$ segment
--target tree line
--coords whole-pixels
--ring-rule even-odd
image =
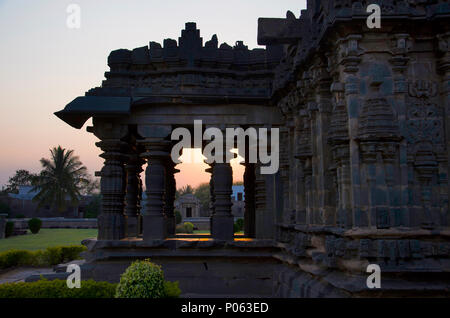
[[[50,149],[50,158],[44,158],[40,159],[42,170],[38,173],[32,173],[24,169],[17,170],[13,176],[9,178],[6,188],[2,190],[5,193],[18,193],[20,186],[32,186],[32,191],[37,193],[32,200],[38,204],[38,208],[49,206],[56,209],[61,212],[65,211],[69,205],[75,205],[79,203],[81,197],[85,195],[91,195],[98,192],[99,186],[99,181],[95,179],[87,172],[87,168],[83,165],[78,156],[74,155],[74,150],[69,150],[59,146]]]

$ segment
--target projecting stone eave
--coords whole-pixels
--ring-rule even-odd
[[[244,105],[271,106],[270,99],[268,96],[237,96],[217,95],[213,96],[207,95],[152,95],[132,97],[102,96],[81,96],[74,99],[73,101],[66,105],[64,109],[54,113],[57,117],[76,129],[81,129],[89,118],[94,117],[108,118],[129,116],[135,107],[149,107],[156,106],[161,107],[173,105],[205,105],[209,106],[220,105]]]
[[[53,113],[59,118],[74,128],[81,129],[85,123],[89,118],[94,116],[103,117],[111,117],[129,115],[131,107],[131,97],[92,96],[81,96],[76,98],[71,102],[65,106],[63,110]]]

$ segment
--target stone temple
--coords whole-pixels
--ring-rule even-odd
[[[118,281],[121,273],[134,259],[149,258],[162,265],[168,280],[178,280],[184,296],[342,297],[359,296],[447,296],[450,285],[449,171],[450,137],[450,3],[442,0],[392,0],[388,1],[310,0],[298,19],[290,11],[285,19],[259,18],[258,42],[266,48],[249,50],[240,40],[234,46],[219,44],[217,35],[204,42],[195,23],[187,23],[178,41],[170,39],[131,50],[120,49],[110,53],[104,83],[75,99],[55,115],[79,130],[90,117],[94,125],[86,129],[101,140],[95,144],[103,150],[104,167],[98,174],[101,178],[102,205],[98,238],[84,242],[88,249],[82,271],[83,279]],[[260,174],[260,163],[245,163],[245,236],[234,236],[231,209],[232,170],[228,163],[211,163],[211,237],[177,237],[174,230],[175,164],[170,157],[172,131],[178,127],[193,129],[194,120],[202,120],[205,127],[280,128],[280,169],[275,175]],[[368,29],[366,7],[374,2],[381,6],[381,28]],[[381,269],[381,288],[367,288],[368,264],[378,264]],[[145,164],[145,188],[139,179]],[[142,191],[147,192],[145,205],[141,206]]]

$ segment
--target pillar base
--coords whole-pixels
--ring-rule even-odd
[[[167,239],[167,220],[164,216],[144,215],[143,218],[143,240],[148,241],[162,239]]]
[[[223,216],[215,215],[211,217],[211,234],[214,239],[223,240],[233,240],[234,238],[234,220],[233,216]]]
[[[124,216],[120,214],[111,214],[108,213],[104,214],[100,214],[98,217],[98,240],[122,240],[125,236],[125,223]]]
[[[171,237],[175,236],[175,232],[176,222],[174,215],[173,217],[167,217],[166,221],[167,227],[167,234],[170,238]]]
[[[126,237],[137,237],[139,234],[139,217],[137,214],[136,216],[132,215],[126,215],[125,217],[125,221]]]

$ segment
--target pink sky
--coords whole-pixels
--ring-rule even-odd
[[[178,39],[185,22],[196,22],[205,42],[215,33],[220,41],[232,45],[238,40],[242,40],[251,48],[257,47],[257,17],[284,17],[287,10],[291,10],[298,18],[300,10],[305,8],[305,1],[293,0],[268,1],[250,0],[209,1],[205,0],[188,1],[182,0],[161,1],[157,0],[95,0],[59,1],[45,0],[34,1],[20,0],[0,0],[0,36],[1,40],[0,61],[0,124],[2,136],[0,140],[0,186],[5,185],[16,169],[27,169],[33,172],[40,171],[40,158],[49,156],[49,148],[59,145],[65,148],[74,149],[91,174],[101,169],[103,160],[98,157],[100,150],[93,144],[98,140],[84,129],[91,121],[80,130],[73,129],[52,114],[61,109],[69,102],[89,89],[100,85],[107,67],[107,57],[110,51],[121,48],[131,49],[147,45],[151,41],[162,42],[164,38]],[[199,164],[182,164],[177,167],[182,170],[176,177],[178,187],[188,184],[195,186],[200,183],[209,181],[209,174],[203,171],[207,166]],[[70,29],[66,27],[67,5],[77,3],[81,8],[81,29]],[[243,167],[234,164],[235,180],[242,180]]]

